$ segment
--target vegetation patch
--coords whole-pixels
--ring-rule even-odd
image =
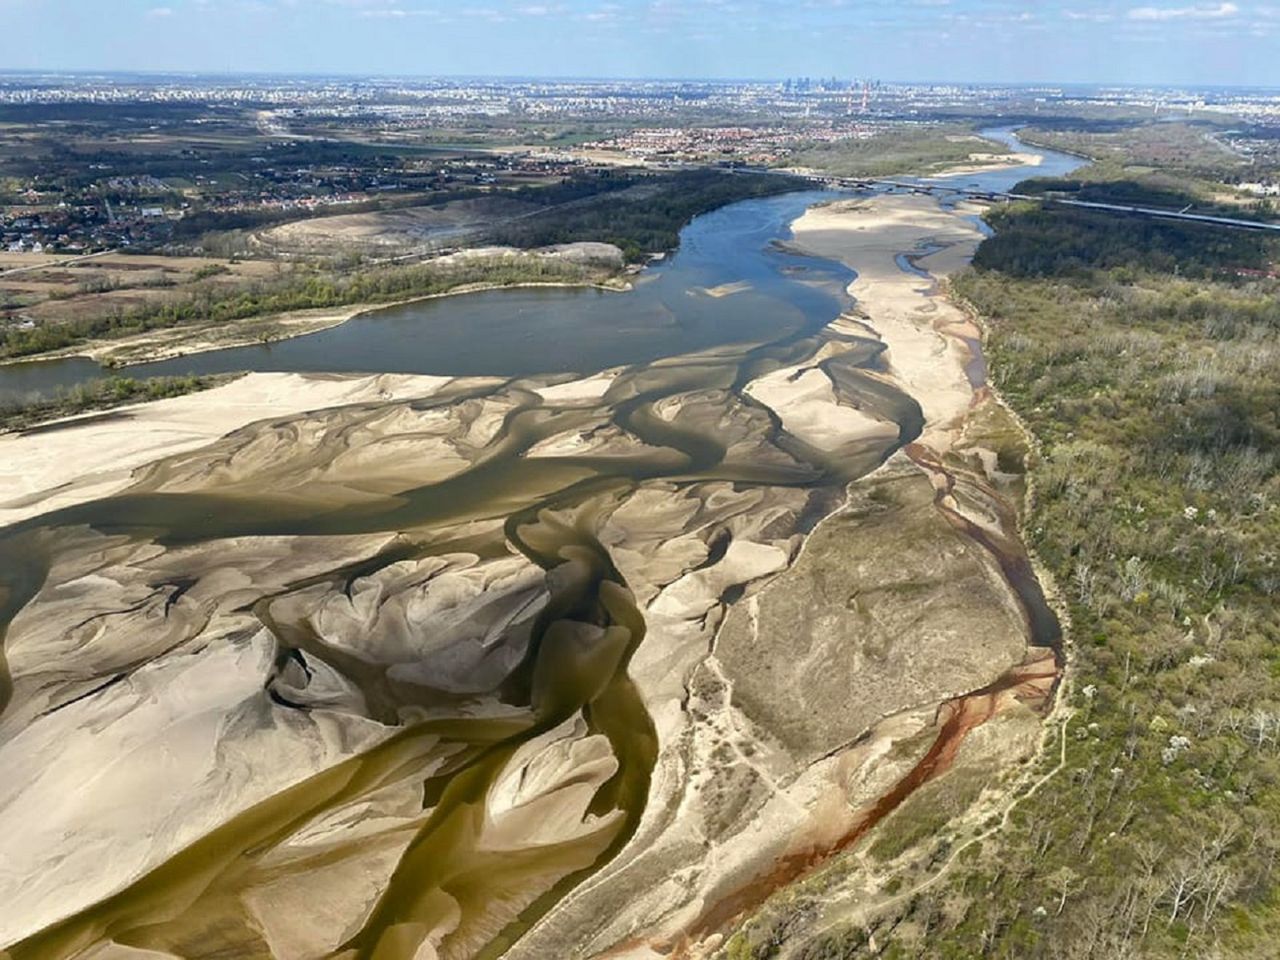
[[[11,327],[0,333],[0,357],[20,357],[70,347],[94,339],[116,338],[149,331],[190,325],[221,324],[302,310],[368,303],[383,303],[441,294],[472,284],[509,285],[520,283],[588,283],[605,279],[612,272],[599,267],[532,255],[476,257],[444,262],[331,271],[301,267],[287,273],[243,285],[205,285],[185,296],[133,306],[117,305],[61,322],[47,322],[28,327]]]
[[[236,374],[206,376],[194,375],[140,379],[128,377],[113,377],[88,381],[57,393],[51,397],[26,400],[0,400],[0,433],[30,429],[36,424],[97,410],[105,410],[127,404],[170,398],[215,387],[234,379]]]
[[[866,138],[852,138],[812,145],[788,160],[788,165],[814,169],[833,176],[850,177],[880,177],[898,174],[928,172],[941,167],[969,162],[973,153],[995,154],[1009,152],[1003,144],[977,137],[970,126],[959,124],[899,124]]]
[[[607,242],[620,248],[629,261],[638,262],[653,253],[668,251],[678,246],[680,229],[693,217],[736,201],[794,191],[808,186],[802,180],[763,174],[730,174],[713,170],[693,170],[653,180],[650,190],[631,195],[624,194],[598,198],[594,201],[551,207],[547,212],[495,227],[488,235],[493,242],[526,248],[580,241]],[[621,182],[632,183],[634,178],[618,178]]]

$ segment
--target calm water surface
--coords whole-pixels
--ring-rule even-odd
[[[127,367],[122,372],[135,377],[252,371],[369,372],[515,376],[569,372],[586,373],[613,366],[634,364],[726,344],[758,342],[819,329],[841,311],[852,272],[837,263],[782,251],[774,242],[789,238],[788,224],[814,203],[842,196],[830,191],[807,191],[741,202],[696,218],[682,231],[680,248],[672,258],[645,270],[629,293],[571,288],[504,289],[422,301],[373,311],[328,330],[267,345],[244,346]],[[116,372],[83,357],[0,366],[0,400],[51,393]],[[1028,176],[1061,176],[1081,165],[1079,158],[1020,144],[1010,127],[984,131],[984,135],[1043,158],[1039,166],[935,178],[930,182],[1004,192]]]
[[[810,205],[839,195],[820,190],[740,202],[697,218],[683,230],[677,255],[642,272],[631,292],[559,287],[503,289],[421,301],[373,311],[328,330],[267,345],[245,346],[127,367],[126,374],[139,377],[240,371],[383,372],[454,375],[522,375],[592,371],[618,365],[640,363],[720,345],[767,340],[823,326],[840,312],[852,273],[837,263],[781,251],[773,242],[789,236],[788,224]],[[0,397],[54,391],[106,373],[97,363],[81,358],[0,366]],[[730,292],[714,290],[728,284],[738,285]]]

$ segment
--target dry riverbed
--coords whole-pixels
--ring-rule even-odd
[[[981,237],[969,222],[926,197],[883,196],[813,208],[793,226],[796,245],[854,266],[857,308],[799,343],[715,349],[582,378],[321,377],[272,373],[40,434],[0,438],[0,560],[42,556],[45,575],[15,586],[0,675],[0,765],[15,773],[0,790],[0,829],[14,839],[0,873],[0,942],[18,960],[144,950],[155,956],[400,957],[705,956],[791,917],[788,896],[825,870],[836,887],[877,891],[856,858],[889,842],[885,860],[920,846],[910,819],[928,790],[953,798],[938,831],[1006,791],[1012,771],[1035,752],[1059,661],[1034,617],[1035,585],[1016,535],[1023,438],[974,373],[978,330],[933,281],[965,263]],[[932,278],[902,269],[902,253]]]

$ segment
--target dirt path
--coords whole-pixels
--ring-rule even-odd
[[[60,260],[12,268],[0,271],[0,278],[32,271],[60,268],[98,258],[121,253],[120,249],[109,249],[102,251]]]
[[[861,916],[854,914],[830,920],[808,932],[811,939],[815,939],[842,926],[854,926],[863,921],[869,913],[881,914],[909,901],[935,886],[946,877],[953,866],[967,850],[984,842],[1007,828],[1014,812],[1021,803],[1032,796],[1066,767],[1066,750],[1068,726],[1073,714],[1069,711],[1064,711],[1059,737],[1060,746],[1058,763],[1051,770],[1035,780],[1027,790],[1014,798],[1007,804],[997,823],[956,847],[938,869],[926,879],[886,900],[876,903]],[[873,938],[868,942],[872,951],[877,949]]]

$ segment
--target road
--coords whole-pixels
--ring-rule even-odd
[[[1247,230],[1275,232],[1280,233],[1280,223],[1256,221],[1233,218],[1126,205],[1063,199],[1052,197],[1038,197],[1009,194],[1009,199],[1039,199],[1049,204],[1061,205],[1148,216],[1153,218],[1196,222]]]
[[[83,255],[60,260],[43,262],[38,264],[32,264],[0,271],[0,277],[5,277],[30,271],[61,268],[73,264],[118,253],[119,249],[111,249]]]

